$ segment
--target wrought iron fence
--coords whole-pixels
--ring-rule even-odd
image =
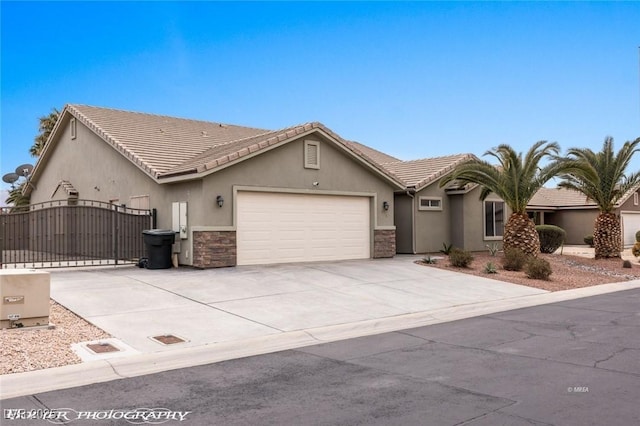
[[[142,235],[143,230],[152,228],[154,224],[154,213],[150,210],[133,209],[104,202],[88,200],[61,200],[17,207],[3,208],[0,214],[0,243],[2,268],[19,267],[41,268],[129,263],[137,262],[139,258],[144,256],[145,250]]]

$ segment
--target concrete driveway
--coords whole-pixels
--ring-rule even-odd
[[[91,355],[84,344],[76,348],[85,362],[68,366],[0,376],[0,399],[155,373],[341,340],[424,326],[515,309],[640,287],[640,280],[610,284],[551,293],[537,289],[418,265],[414,263],[418,256],[399,256],[393,259],[385,259],[196,270],[186,268],[163,270],[148,270],[132,267],[80,270],[54,270],[51,274],[51,291],[53,299],[114,336],[110,342],[121,351]],[[166,346],[150,337],[172,334],[186,341]]]
[[[334,326],[345,328],[367,321],[376,321],[422,312],[431,312],[452,307],[540,294],[542,290],[415,265],[415,256],[388,259],[241,267],[206,270],[184,268],[164,270],[148,270],[131,267],[85,270],[51,271],[52,298],[77,314],[113,335],[137,351],[145,353],[176,349],[176,345],[166,346],[152,340],[151,336],[173,334],[186,340],[180,347],[196,346],[241,340],[301,330],[311,330]]]

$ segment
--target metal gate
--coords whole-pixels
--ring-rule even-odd
[[[2,268],[46,268],[97,265],[111,265],[137,262],[145,253],[142,231],[154,227],[155,217],[151,210],[140,210],[98,201],[84,200],[60,200],[18,207],[3,208],[0,217],[0,243]]]

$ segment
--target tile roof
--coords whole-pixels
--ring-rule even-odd
[[[150,114],[73,104],[68,104],[63,111],[75,117],[129,159],[156,179],[184,176],[206,172],[255,153],[259,151],[314,131],[319,130],[360,159],[368,166],[393,181],[401,187],[403,182],[376,160],[400,160],[355,142],[348,142],[320,123],[316,122],[302,124],[275,131],[269,130]],[[41,159],[46,156],[46,148]],[[58,125],[64,120],[59,120]]]
[[[546,208],[591,207],[597,207],[593,201],[587,199],[585,195],[577,191],[563,188],[548,188],[544,187],[537,191],[530,201],[527,207],[530,208]]]
[[[268,148],[318,130],[334,140],[337,144],[353,154],[367,165],[398,184],[418,190],[434,182],[451,171],[459,164],[474,157],[471,153],[407,161],[402,161],[397,158],[357,142],[345,140],[320,123],[312,122],[286,128],[276,131],[211,122],[73,104],[69,104],[63,110],[75,117],[129,159],[156,179],[185,177],[210,171]],[[46,156],[46,149],[41,159]]]
[[[386,163],[382,164],[385,168],[393,173],[406,183],[407,187],[413,187],[418,190],[432,183],[453,170],[458,165],[476,157],[471,154],[459,154],[455,155],[445,156],[408,161],[401,161]]]
[[[549,188],[543,187],[536,193],[527,206],[528,209],[544,208],[549,209],[592,208],[597,208],[597,204],[591,200],[587,199],[585,195],[577,191],[564,188]],[[619,207],[637,191],[640,187],[640,185],[630,189],[621,197],[615,205],[616,208]]]
[[[354,141],[345,141],[346,144],[352,149],[365,155],[370,159],[383,166],[386,163],[396,162],[400,162],[401,160],[397,158],[362,144]]]
[[[79,105],[66,105],[69,112],[98,134],[132,161],[155,177],[162,175],[198,156],[215,146],[224,145],[236,140],[267,133],[267,130],[164,116]]]

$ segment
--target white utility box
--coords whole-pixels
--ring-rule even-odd
[[[10,328],[48,325],[50,310],[50,273],[42,271],[21,269],[10,270],[2,269],[0,273],[0,328]]]

